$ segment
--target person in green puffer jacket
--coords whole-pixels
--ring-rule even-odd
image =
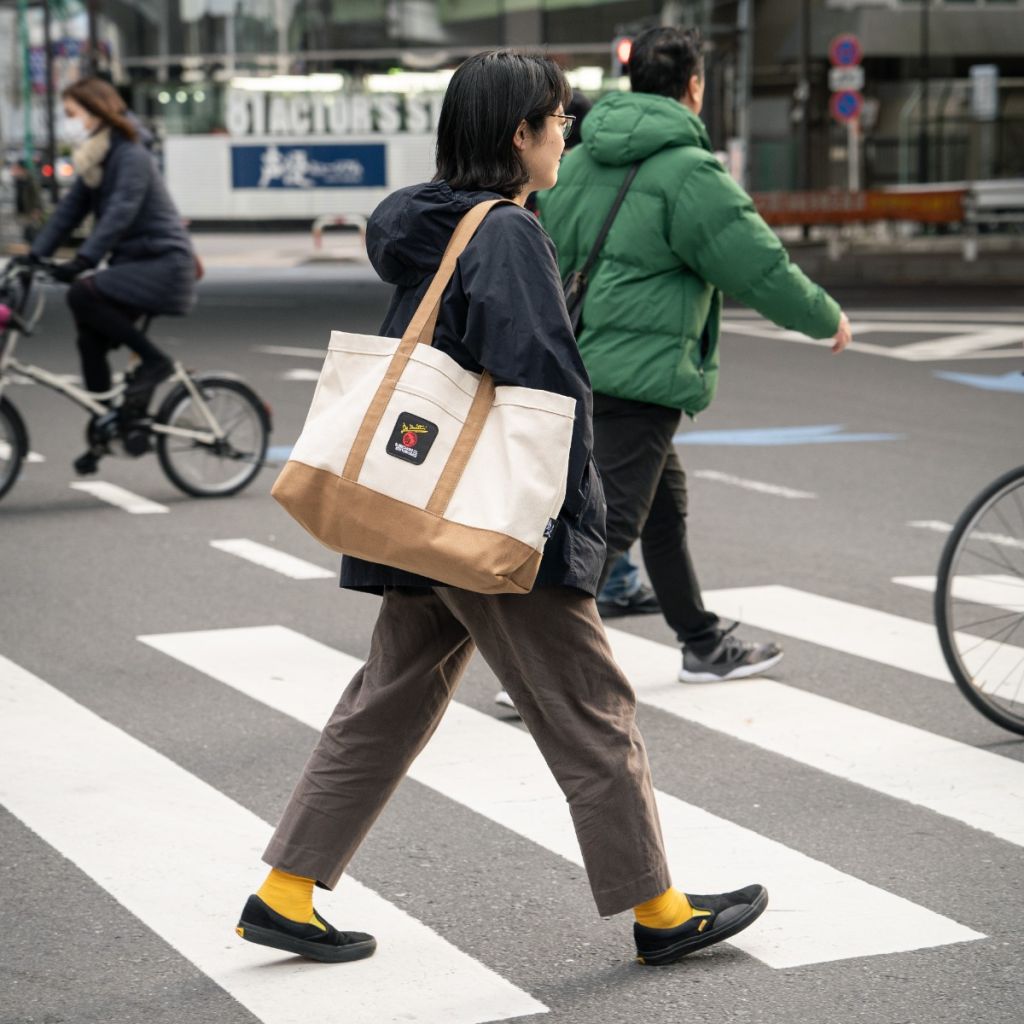
[[[791,263],[781,242],[757,213],[749,196],[731,179],[713,153],[706,128],[699,118],[704,92],[703,60],[698,32],[662,26],[642,33],[635,41],[628,66],[632,92],[609,94],[595,104],[582,129],[582,143],[563,159],[557,187],[538,196],[539,217],[555,243],[562,277],[583,266],[631,166],[640,165],[590,275],[577,341],[594,390],[594,456],[606,490],[608,559],[605,571],[640,537],[646,566],[665,618],[684,647],[680,678],[687,682],[742,678],[768,670],[783,657],[779,645],[746,643],[733,634],[735,627],[705,608],[686,542],[686,479],[672,443],[683,411],[691,417],[707,407],[715,395],[719,369],[718,346],[723,292],[751,307],[777,324],[819,338],[832,338],[836,354],[852,341],[849,322],[835,301]]]

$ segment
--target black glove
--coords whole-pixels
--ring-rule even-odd
[[[82,273],[93,266],[92,262],[79,254],[72,259],[54,266],[51,272],[53,279],[63,283],[71,283]]]

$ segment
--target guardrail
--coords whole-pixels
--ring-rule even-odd
[[[1024,225],[1024,179],[1009,179],[996,181],[977,182],[969,189],[965,202],[965,224],[964,259],[968,261],[976,261],[978,252],[978,228],[982,225],[998,226],[1007,225]]]
[[[312,228],[313,247],[319,251],[322,247],[323,228],[327,227],[346,226],[357,227],[365,247],[367,220],[364,216],[357,214],[340,214],[336,215],[323,215],[316,218],[313,223]]]
[[[898,186],[886,189],[850,192],[836,190],[822,191],[754,193],[753,198],[758,211],[770,226],[832,226],[838,230],[828,239],[831,258],[838,258],[842,251],[838,228],[846,224],[902,221],[929,224],[961,224],[964,229],[963,259],[970,261],[977,259],[979,226],[1024,225],[1024,178],[992,181],[945,183],[927,186]]]

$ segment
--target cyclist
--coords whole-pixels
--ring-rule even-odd
[[[73,258],[54,267],[53,277],[71,284],[67,296],[77,329],[83,376],[89,391],[103,393],[112,389],[107,352],[124,345],[142,360],[128,381],[123,412],[127,416],[143,414],[155,387],[173,371],[172,362],[136,325],[147,314],[186,314],[194,304],[197,265],[191,242],[145,142],[150,139],[109,82],[90,76],[70,85],[62,94],[65,113],[79,142],[72,153],[77,179],[33,243],[31,257],[48,257],[90,213],[94,219],[92,230]],[[79,474],[95,473],[99,456],[92,448],[73,463]],[[86,275],[106,258],[105,268]]]

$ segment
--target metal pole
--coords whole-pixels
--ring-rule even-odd
[[[89,55],[88,66],[89,73],[94,75],[98,73],[100,68],[99,53],[99,33],[98,29],[99,11],[99,0],[88,0],[87,14],[88,22]]]
[[[918,175],[920,183],[926,183],[929,179],[928,126],[929,49],[929,27],[930,0],[921,0],[920,48],[920,113],[918,155]]]
[[[811,170],[809,126],[808,121],[810,90],[810,31],[811,25],[810,0],[801,0],[800,25],[800,45],[798,81],[796,97],[799,116],[798,127],[798,187],[802,190],[809,190],[811,186]]]
[[[57,175],[54,112],[55,102],[51,12],[49,0],[42,0],[44,28],[45,76],[46,99],[47,159],[52,171],[47,183],[52,201],[56,204],[59,197],[59,189]]]
[[[753,43],[753,0],[739,0],[737,11],[737,27],[739,34],[739,50],[737,64],[737,103],[736,122],[737,134],[740,144],[742,167],[740,183],[744,188],[749,188],[750,148],[750,108],[752,95]]]
[[[860,120],[858,116],[847,122],[848,177],[849,192],[859,192],[861,187],[860,178]]]

